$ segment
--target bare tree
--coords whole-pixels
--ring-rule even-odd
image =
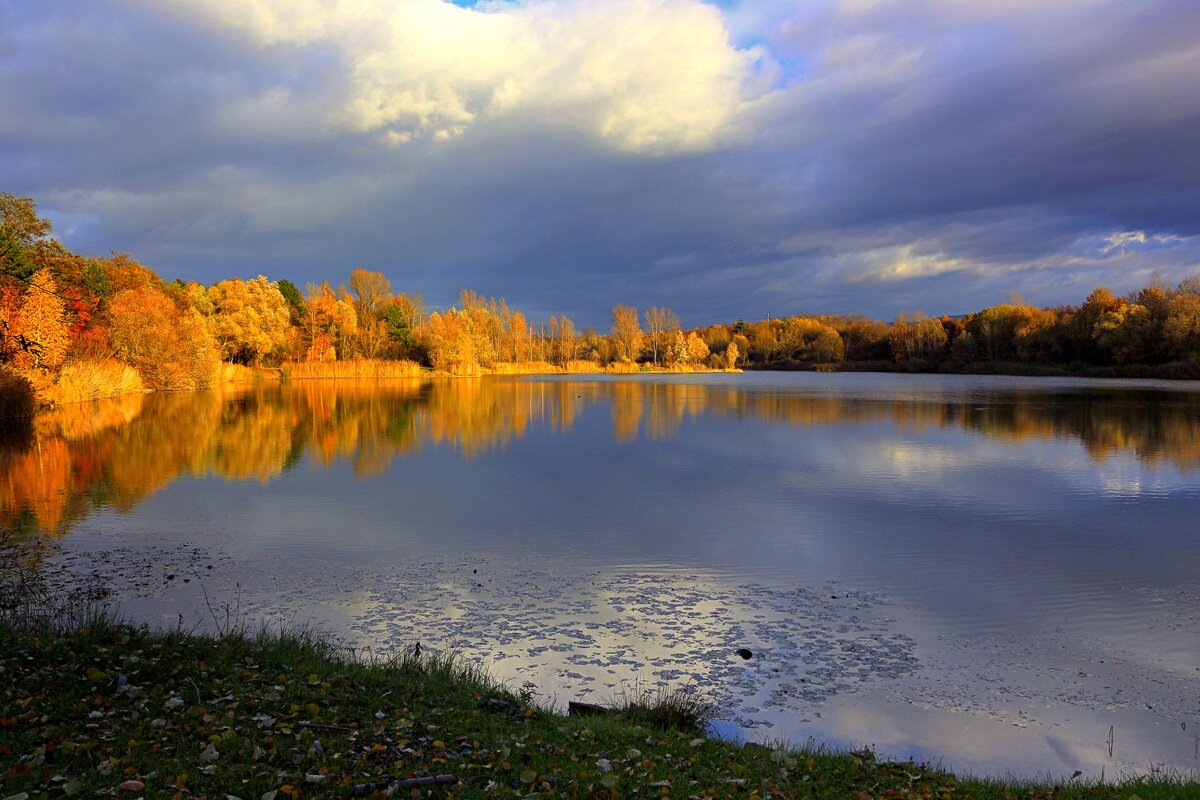
[[[612,334],[617,346],[617,357],[622,360],[632,362],[636,361],[642,346],[643,334],[638,319],[637,309],[631,306],[619,305],[612,309],[613,324],[612,329]]]
[[[680,323],[676,314],[667,308],[651,307],[644,312],[643,317],[649,335],[654,364],[657,366],[659,358],[659,350],[660,342],[665,334],[672,333],[680,329]]]

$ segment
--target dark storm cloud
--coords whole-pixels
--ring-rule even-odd
[[[533,100],[491,115],[501,78],[476,75],[452,52],[449,99],[409,78],[416,65],[368,27],[347,32],[346,20],[323,19],[309,28],[228,23],[240,4],[203,0],[192,13],[115,0],[96,4],[0,2],[0,189],[34,195],[69,245],[88,252],[127,250],[168,276],[211,281],[232,275],[341,280],[354,267],[383,268],[397,288],[421,291],[435,304],[450,303],[461,286],[500,296],[538,316],[565,311],[585,324],[606,325],[606,308],[617,302],[669,305],[689,323],[801,311],[859,311],[884,316],[907,310],[961,312],[1002,300],[1014,289],[1037,303],[1076,302],[1099,282],[1127,291],[1157,272],[1176,281],[1200,265],[1200,92],[1200,8],[1193,3],[1005,2],[756,3],[724,10],[733,42],[764,45],[756,60],[713,44],[712,92],[699,97],[637,96],[624,105],[662,107],[663,126],[634,113],[609,139],[595,134],[589,96],[573,95],[575,76],[565,73],[522,88]],[[589,6],[565,3],[522,21],[525,32],[571,24],[586,40]],[[625,1],[613,13],[643,24],[634,12],[686,13],[692,4]],[[517,78],[541,66],[534,55],[510,66]],[[645,51],[647,75],[676,68]],[[733,97],[726,76],[743,68],[748,83]],[[375,120],[392,100],[418,107]]]

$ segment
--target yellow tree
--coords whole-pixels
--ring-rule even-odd
[[[725,350],[725,364],[727,369],[735,369],[740,353],[738,345],[735,341],[730,341]]]
[[[644,311],[643,317],[646,326],[654,364],[657,365],[660,353],[665,335],[678,331],[680,327],[679,319],[672,310],[656,307],[652,307]]]
[[[532,360],[531,340],[528,322],[522,312],[513,312],[510,316],[508,322],[508,339],[511,344],[512,352],[512,361],[518,362]]]
[[[569,362],[575,359],[577,346],[577,336],[574,322],[568,317],[564,315],[556,318],[552,316],[550,322],[551,335],[554,340],[560,363],[565,366]]]
[[[349,282],[350,289],[355,295],[354,305],[358,326],[357,342],[362,355],[368,358],[377,358],[388,343],[388,328],[382,316],[392,300],[390,281],[381,272],[362,269],[354,269],[351,274]]]
[[[689,363],[701,364],[707,359],[710,353],[709,345],[694,331],[688,335],[686,342]]]
[[[14,364],[18,369],[52,371],[62,365],[70,344],[64,304],[58,293],[58,285],[46,268],[34,273],[15,313],[10,321],[10,329],[6,337],[15,343]]]
[[[436,369],[454,373],[473,373],[478,369],[479,361],[477,351],[478,337],[472,335],[472,320],[469,312],[451,309],[443,313],[432,313],[425,321],[420,330],[420,338],[428,353],[431,365]]]
[[[1176,359],[1195,362],[1200,360],[1200,293],[1180,292],[1170,297],[1168,314],[1163,327],[1164,342],[1170,356]]]
[[[290,308],[279,287],[260,274],[255,280],[232,279],[216,283],[207,290],[213,309],[210,319],[214,335],[220,346],[223,359],[233,362],[258,365],[264,357],[286,347],[290,327]]]
[[[635,362],[642,351],[643,333],[639,323],[637,309],[631,306],[617,305],[612,310],[613,325],[611,331],[616,347],[618,360],[629,362]]]

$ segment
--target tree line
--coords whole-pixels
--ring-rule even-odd
[[[1191,277],[1172,288],[1156,282],[1126,297],[1098,287],[1081,305],[1042,309],[1014,301],[958,316],[901,315],[890,323],[851,315],[795,315],[685,329],[671,309],[616,305],[609,330],[582,329],[564,315],[533,321],[504,301],[464,289],[455,308],[430,311],[419,294],[395,290],[382,272],[355,268],[344,284],[320,283],[299,287],[287,280],[229,278],[209,285],[168,280],[124,254],[91,259],[72,252],[51,236],[51,223],[38,215],[33,199],[0,192],[0,395],[12,394],[14,385],[27,385],[45,399],[64,401],[117,393],[131,388],[192,389],[214,385],[233,367],[284,367],[291,363],[326,364],[359,359],[402,362],[456,375],[496,371],[777,368],[879,368],[921,371],[993,371],[1056,370],[1200,377],[1200,277]]]

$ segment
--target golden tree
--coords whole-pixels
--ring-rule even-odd
[[[674,312],[668,309],[656,307],[652,307],[644,311],[643,316],[651,349],[654,364],[657,365],[660,352],[663,348],[665,335],[678,331],[680,327],[679,319]]]
[[[705,341],[694,331],[688,335],[686,342],[689,363],[702,363],[708,358],[710,351],[709,347]]]
[[[47,269],[41,269],[33,275],[16,311],[9,322],[8,338],[15,342],[14,364],[18,369],[52,371],[62,365],[70,344],[64,304],[58,292],[58,285]]]
[[[617,305],[612,310],[613,325],[611,332],[617,351],[617,358],[622,361],[629,362],[635,362],[642,351],[642,344],[644,336],[639,323],[637,309],[631,306]]]
[[[229,361],[258,365],[265,356],[283,349],[287,345],[290,326],[290,309],[278,286],[260,275],[252,281],[235,279],[218,282],[206,291],[213,304],[211,320],[213,332],[221,348],[222,357]]]

